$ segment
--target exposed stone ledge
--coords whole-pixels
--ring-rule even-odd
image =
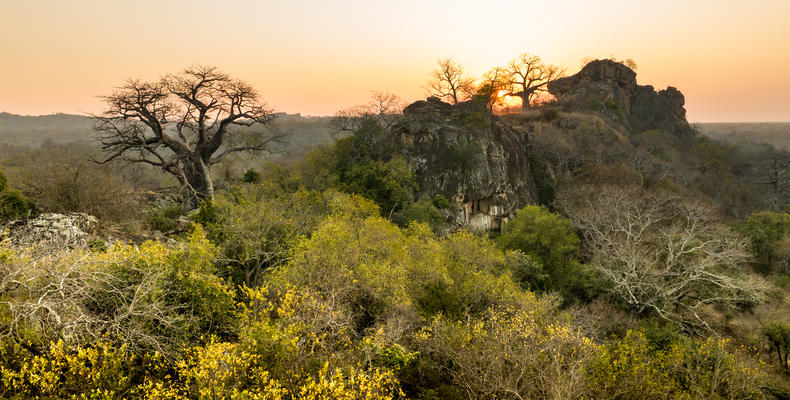
[[[7,245],[17,246],[38,245],[51,245],[67,247],[78,247],[87,246],[91,240],[96,238],[98,232],[99,220],[93,216],[83,213],[71,213],[65,214],[45,213],[33,219],[12,221],[4,225],[0,231],[0,242]]]

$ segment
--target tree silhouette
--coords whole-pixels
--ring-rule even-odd
[[[250,151],[269,151],[271,143],[282,138],[269,131],[252,129],[269,125],[274,117],[272,110],[258,101],[258,94],[249,84],[218,71],[215,67],[198,65],[185,69],[180,74],[168,75],[157,82],[128,81],[111,95],[104,97],[107,108],[103,113],[94,116],[101,148],[110,154],[100,164],[118,158],[133,162],[151,164],[176,177],[185,193],[184,202],[186,207],[195,208],[201,200],[214,197],[214,190],[210,168],[232,153]]]
[[[562,76],[565,71],[556,66],[544,64],[540,57],[527,53],[523,53],[510,62],[507,68],[510,78],[510,82],[513,89],[510,95],[522,97],[522,110],[527,110],[531,108],[531,103],[537,96],[541,92],[545,91],[548,84]]]
[[[440,98],[447,98],[454,104],[464,100],[474,94],[474,79],[466,76],[462,66],[450,58],[437,61],[438,68],[431,73],[431,78],[426,88],[431,94]]]

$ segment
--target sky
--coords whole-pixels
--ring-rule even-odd
[[[452,57],[474,78],[526,51],[541,57],[545,62],[565,67],[569,74],[579,71],[583,57],[633,59],[637,64],[637,82],[660,89],[673,85],[684,93],[690,122],[744,121],[790,121],[790,0],[690,0],[638,1],[630,0],[568,1],[356,0],[352,1],[192,0],[0,0],[0,112],[33,115],[57,113],[95,113],[102,109],[101,95],[108,95],[127,78],[152,80],[195,64],[212,65],[257,87],[263,100],[279,111],[309,115],[331,115],[340,109],[367,102],[371,91],[390,91],[411,102],[426,97],[425,84],[438,59]]]

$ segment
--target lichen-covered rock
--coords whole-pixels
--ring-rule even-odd
[[[586,65],[578,74],[563,78],[549,84],[548,89],[558,100],[560,104],[571,108],[598,111],[610,114],[620,122],[630,127],[633,132],[639,132],[655,129],[671,132],[681,137],[693,135],[693,131],[685,118],[684,97],[676,88],[672,87],[656,92],[652,86],[641,86],[637,84],[635,72],[621,63],[609,60],[595,60]]]
[[[513,214],[517,208],[536,201],[536,187],[529,161],[529,133],[521,128],[507,124],[489,113],[483,104],[469,101],[454,106],[433,97],[423,101],[416,102],[405,108],[403,121],[394,127],[393,132],[399,141],[402,154],[414,169],[420,189],[419,198],[431,198],[439,193],[451,201],[447,217],[453,227],[464,226],[484,230],[498,230],[503,221]]]
[[[83,213],[70,213],[66,214],[44,213],[33,219],[12,221],[4,226],[0,232],[0,240],[5,244],[16,246],[43,245],[50,245],[66,247],[78,247],[87,246],[97,233],[99,222],[97,218]]]

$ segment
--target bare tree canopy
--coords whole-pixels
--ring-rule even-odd
[[[330,126],[339,133],[354,135],[361,143],[365,143],[366,151],[375,158],[390,156],[396,152],[395,143],[392,139],[391,128],[403,118],[402,112],[406,105],[400,97],[390,92],[373,91],[369,103],[352,107],[338,111],[330,122]]]
[[[268,151],[272,142],[280,140],[280,136],[253,127],[263,128],[272,122],[274,115],[272,109],[259,102],[256,90],[246,82],[235,79],[211,66],[196,65],[177,74],[167,75],[157,82],[128,81],[111,95],[104,97],[107,108],[102,114],[96,115],[98,137],[102,149],[109,153],[102,163],[118,158],[133,162],[146,163],[160,168],[176,177],[185,191],[185,205],[195,208],[200,200],[213,197],[214,192],[210,167],[232,153],[248,151]]]
[[[331,127],[337,131],[356,132],[360,129],[362,125],[368,121],[372,121],[388,129],[399,120],[406,105],[405,101],[397,95],[393,93],[385,91],[371,91],[371,99],[368,103],[344,109],[337,112],[330,122]]]
[[[454,105],[472,96],[475,90],[474,79],[467,76],[462,66],[451,58],[437,60],[438,67],[431,74],[431,78],[426,88],[432,95],[444,99],[449,99]]]
[[[706,308],[712,305],[732,307],[758,304],[765,301],[767,287],[764,282],[742,269],[749,257],[746,241],[727,227],[717,222],[714,213],[708,206],[670,193],[625,187],[609,186],[605,187],[584,187],[562,196],[561,201],[572,222],[581,230],[591,266],[597,270],[609,283],[611,293],[637,313],[652,312],[664,319],[691,329],[711,329],[706,318]]]
[[[549,83],[561,77],[565,71],[557,66],[544,64],[540,57],[527,53],[523,53],[514,59],[508,64],[507,71],[510,77],[510,81],[512,88],[511,95],[521,97],[522,101],[522,109],[527,110],[531,108],[531,103],[541,92],[546,91],[546,88]]]

